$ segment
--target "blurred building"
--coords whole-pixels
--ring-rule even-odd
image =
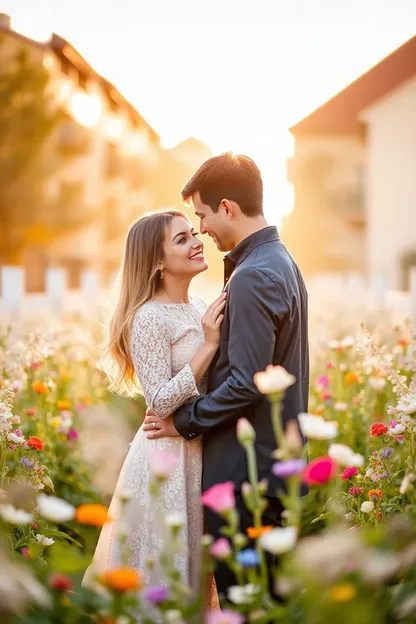
[[[180,206],[180,187],[201,163],[201,155],[207,147],[192,139],[187,161],[177,157],[177,152],[163,149],[158,134],[115,86],[96,72],[82,55],[67,41],[55,34],[44,44],[25,37],[13,30],[8,16],[0,14],[0,35],[5,43],[2,47],[2,64],[12,61],[17,50],[23,47],[29,51],[33,63],[41,63],[49,71],[52,99],[66,113],[48,142],[48,156],[54,165],[59,164],[48,182],[48,195],[56,209],[48,215],[48,226],[54,234],[48,242],[28,244],[21,262],[25,266],[28,291],[39,291],[44,289],[44,272],[47,267],[60,266],[68,271],[69,287],[78,288],[82,270],[91,269],[98,272],[104,284],[119,266],[126,234],[130,224],[142,214],[162,206]]]
[[[415,36],[335,96],[290,129],[295,141],[295,152],[287,166],[288,178],[294,188],[294,210],[284,223],[284,239],[306,274],[311,275],[321,272],[367,272],[370,277],[384,275],[390,288],[407,288],[409,268],[416,263],[416,40]]]

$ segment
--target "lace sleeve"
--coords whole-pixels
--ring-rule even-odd
[[[131,336],[131,348],[132,358],[136,373],[145,396],[146,403],[159,417],[166,417],[173,413],[177,408],[199,394],[191,368],[189,363],[173,377],[171,367],[171,339],[168,325],[163,313],[157,308],[149,306],[140,310],[134,319]]]

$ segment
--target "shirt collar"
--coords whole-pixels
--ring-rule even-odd
[[[249,254],[252,251],[261,244],[273,241],[280,241],[276,226],[268,226],[255,232],[247,237],[236,246],[229,254],[224,257],[224,272],[225,282],[227,282],[236,265],[240,264]]]

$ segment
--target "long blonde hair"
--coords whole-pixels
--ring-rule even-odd
[[[166,232],[173,218],[180,217],[189,220],[184,213],[173,210],[167,210],[142,217],[131,226],[127,238],[122,269],[120,291],[116,307],[110,325],[107,352],[111,364],[105,367],[110,383],[110,388],[118,393],[132,395],[139,390],[136,383],[134,366],[132,361],[130,344],[131,330],[134,317],[137,311],[143,304],[152,299],[160,286],[161,280],[160,266],[164,256],[163,249]]]

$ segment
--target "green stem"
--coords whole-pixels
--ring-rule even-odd
[[[276,443],[276,448],[280,449],[283,448],[284,433],[281,418],[281,406],[280,397],[271,397],[271,412],[272,422]]]

